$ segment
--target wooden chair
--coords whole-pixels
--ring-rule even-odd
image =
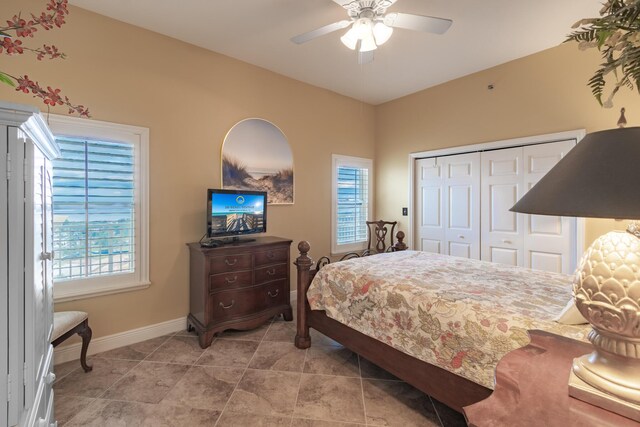
[[[368,242],[367,251],[371,253],[382,253],[390,251],[395,251],[397,250],[394,231],[398,221],[388,222],[390,221],[377,220],[379,221],[368,221],[366,222],[368,229]],[[400,250],[406,249],[406,244],[403,249]]]
[[[87,350],[92,336],[92,331],[88,324],[88,313],[77,311],[66,311],[64,312],[58,312],[54,313],[54,327],[52,337],[52,344],[54,348],[71,336],[78,334],[82,339],[82,344],[80,360],[81,365],[84,371],[88,372],[92,370],[92,366],[87,364],[86,359]]]

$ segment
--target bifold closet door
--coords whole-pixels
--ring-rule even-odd
[[[481,191],[482,195],[481,212],[481,260],[520,266],[524,265],[523,242],[523,216],[508,210],[524,195],[523,178],[523,147],[482,152],[481,156],[482,180]]]
[[[524,266],[529,268],[571,274],[576,266],[576,251],[574,247],[576,236],[576,219],[567,217],[532,215],[522,215],[524,219],[524,248]],[[530,189],[577,144],[572,140],[523,147],[524,169],[524,184],[526,191]]]
[[[437,163],[436,158],[416,159],[415,178],[416,199],[418,210],[418,215],[416,215],[416,249],[421,251],[445,254],[445,237],[443,196],[444,182],[442,163]]]
[[[571,140],[483,152],[481,156],[482,172],[482,194],[481,215],[482,219],[481,254],[483,260],[549,271],[571,274],[575,266],[574,244],[576,237],[576,219],[572,218],[519,214],[508,210],[575,145],[575,141]]]
[[[418,209],[417,222],[417,249],[425,251],[475,259],[480,259],[480,175],[480,153],[475,153],[416,160],[416,197]]]

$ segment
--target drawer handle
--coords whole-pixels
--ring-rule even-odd
[[[272,295],[271,291],[269,291],[267,292],[270,297],[274,298],[278,296],[279,294],[279,289],[276,289],[275,293],[273,294]]]
[[[502,243],[509,244],[513,243],[509,240],[505,239],[504,239],[503,238]]]
[[[271,268],[273,269],[266,270],[267,275],[272,276],[276,274],[276,270],[275,268]]]
[[[238,278],[237,275],[233,277],[233,279],[228,278],[230,277],[225,277],[225,282],[228,284],[232,284],[236,282]]]
[[[235,300],[232,300],[230,305],[226,306],[221,302],[219,304],[220,307],[224,309],[228,309],[232,308],[235,302]]]
[[[275,257],[275,253],[273,252],[267,252],[267,258],[272,259]]]
[[[227,260],[225,257],[225,264],[227,264],[229,266],[233,266],[237,264],[238,260],[239,259],[235,258],[234,257],[233,262],[230,262],[228,258]]]

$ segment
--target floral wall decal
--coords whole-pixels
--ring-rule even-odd
[[[22,39],[33,38],[35,33],[41,29],[48,30],[61,27],[65,22],[65,17],[68,13],[68,0],[49,0],[46,6],[46,11],[41,12],[38,16],[31,14],[31,19],[25,19],[18,13],[6,21],[6,26],[0,26],[0,55],[13,56],[13,55],[34,54],[37,60],[48,59],[64,59],[65,55],[56,46],[44,44],[40,47],[34,48],[24,45]],[[0,70],[0,82],[10,86],[26,94],[31,93],[34,97],[41,98],[48,107],[59,105],[64,105],[68,108],[69,114],[77,114],[83,117],[89,117],[89,110],[85,106],[72,103],[69,98],[61,94],[59,89],[48,86],[44,88],[36,81],[30,79],[28,75],[14,76]]]

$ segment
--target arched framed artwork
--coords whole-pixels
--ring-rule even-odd
[[[251,118],[240,121],[230,129],[225,138],[222,147],[222,188],[229,189],[259,191],[267,191],[267,204],[294,204],[294,180],[293,157],[291,149],[285,136],[279,128],[267,120],[256,118]]]

